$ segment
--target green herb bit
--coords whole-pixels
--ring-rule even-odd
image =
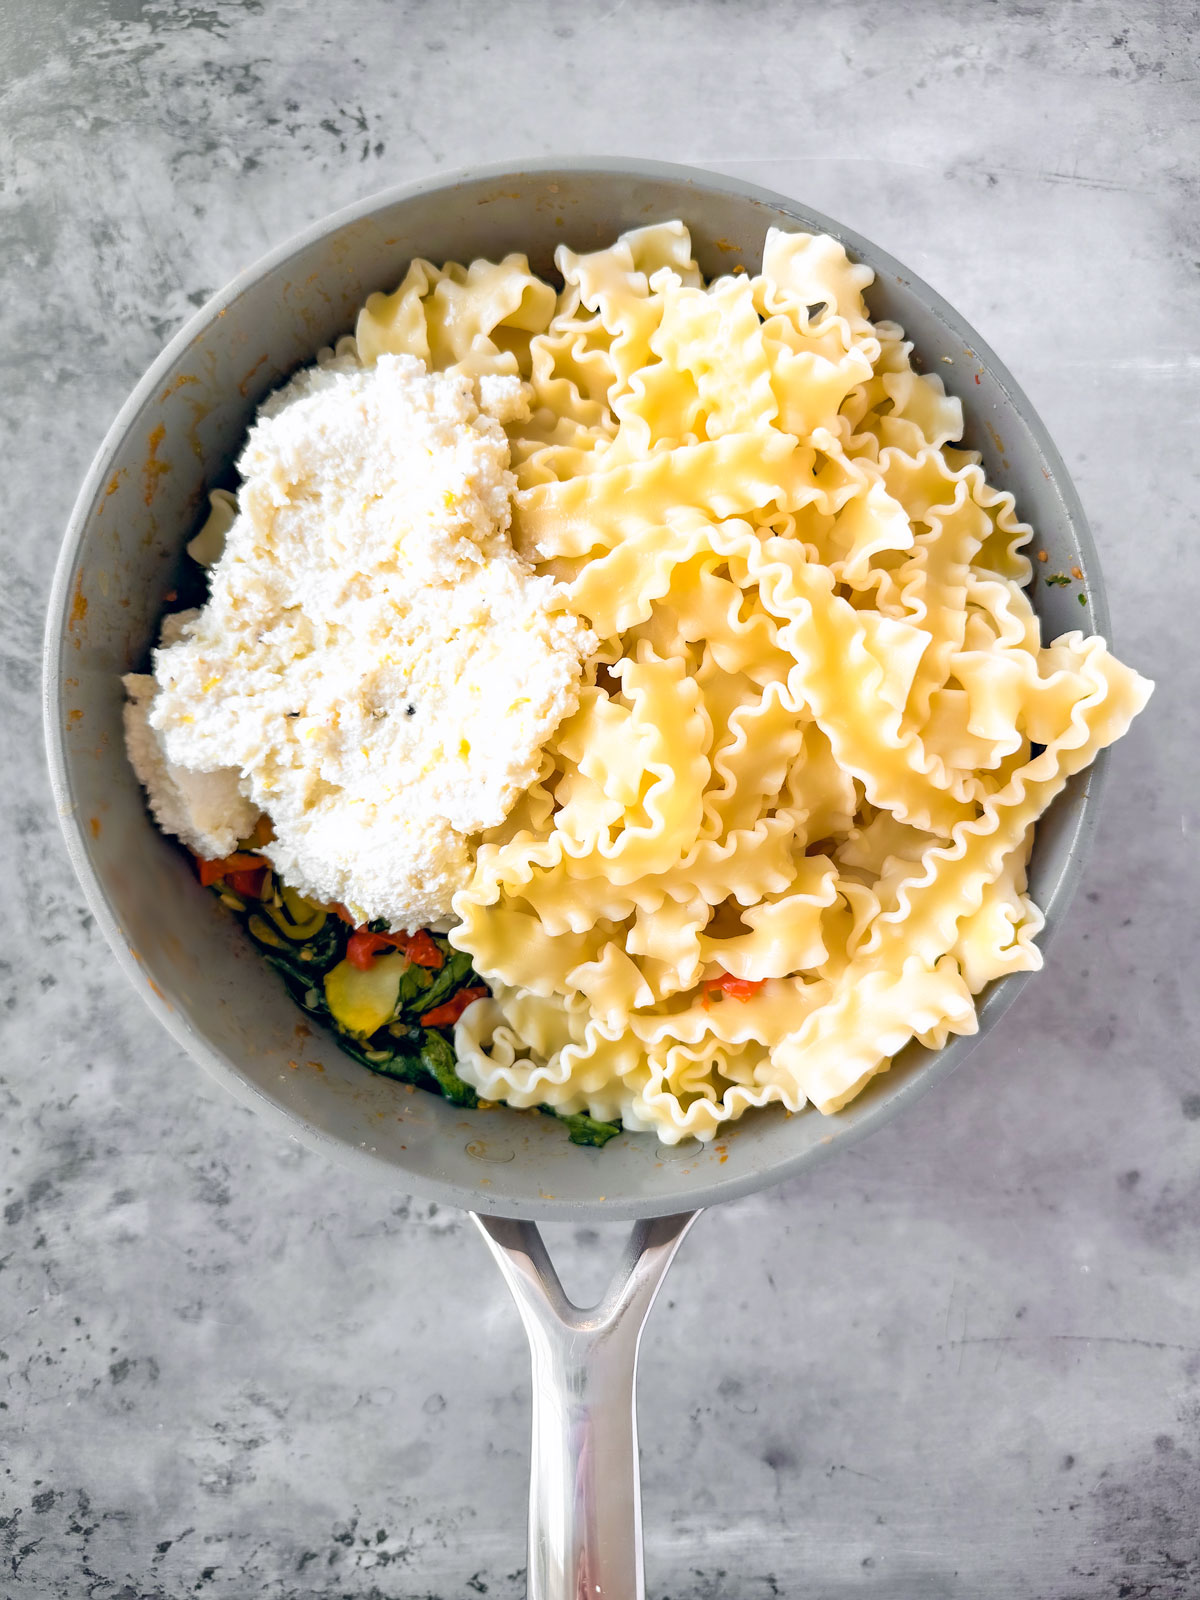
[[[1078,601],[1081,606],[1086,606],[1088,602],[1086,594],[1080,592],[1077,597]]]
[[[564,1114],[557,1112],[553,1106],[542,1105],[537,1108],[544,1114],[555,1117],[567,1127],[569,1140],[574,1145],[602,1148],[612,1139],[624,1132],[621,1122],[607,1122],[596,1119],[586,1113]]]
[[[1049,586],[1068,586],[1072,580],[1069,575],[1062,573],[1053,573],[1045,576],[1044,581]]]
[[[364,1045],[339,1031],[337,1036],[339,1047],[347,1054],[374,1073],[407,1082],[420,1087],[427,1087],[429,1080],[421,1065],[413,1055]]]
[[[443,966],[433,977],[432,985],[420,996],[420,1010],[422,1014],[433,1010],[449,999],[453,993],[473,979],[474,975],[469,954],[452,949],[448,948],[447,958]]]
[[[398,1000],[401,1011],[408,1007],[414,1007],[422,1012],[429,1009],[425,996],[433,980],[433,975],[426,969],[414,963],[409,963],[400,980]]]
[[[421,1064],[437,1083],[446,1099],[456,1105],[472,1108],[478,1105],[478,1097],[474,1089],[463,1081],[457,1073],[455,1055],[449,1043],[433,1029],[426,1029],[420,1055]]]
[[[300,986],[302,992],[319,980],[323,971],[339,959],[337,937],[332,929],[322,930],[314,939],[299,947],[280,939],[277,947],[264,950],[268,962],[288,980]],[[321,1009],[325,1010],[323,998]]]

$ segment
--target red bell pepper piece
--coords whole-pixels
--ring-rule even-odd
[[[446,1002],[421,1016],[419,1020],[423,1027],[449,1027],[455,1024],[467,1007],[477,999],[485,997],[488,992],[485,987],[470,987],[460,990]]]
[[[261,857],[247,852],[236,852],[224,859],[212,860],[196,857],[199,878],[202,885],[210,886],[222,879],[228,878],[231,873],[258,871],[266,872],[266,864]]]
[[[352,933],[347,944],[346,957],[351,964],[360,970],[367,971],[372,967],[377,956],[382,950],[393,947],[394,942],[391,936],[373,933],[363,926]]]
[[[225,880],[228,886],[237,894],[245,898],[260,898],[267,870],[266,864],[261,864],[255,868],[238,870],[228,873]]]
[[[396,933],[374,933],[365,925],[357,928],[348,941],[346,958],[361,970],[369,970],[377,956],[385,949],[399,949],[411,963],[434,970],[440,969],[444,964],[444,955],[428,932],[420,929],[416,934]]]
[[[433,970],[439,970],[444,964],[445,956],[427,930],[420,930],[408,937],[405,952],[409,960],[415,964]]]
[[[725,994],[742,1001],[747,1001],[759,992],[766,980],[754,980],[740,979],[728,973],[723,973],[714,978],[704,980],[703,986],[705,991],[702,1004],[707,1006],[715,995]]]

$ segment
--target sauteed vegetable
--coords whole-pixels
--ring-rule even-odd
[[[199,878],[240,921],[299,1006],[336,1033],[341,1048],[369,1070],[439,1093],[455,1105],[472,1108],[481,1104],[475,1091],[458,1076],[452,1042],[454,1025],[468,1005],[489,993],[464,953],[452,949],[443,936],[423,930],[411,935],[390,933],[382,921],[358,927],[343,906],[321,906],[284,884],[259,850],[270,840],[269,826],[264,823],[228,857],[217,861],[196,858]],[[601,1148],[622,1131],[620,1123],[603,1122],[586,1115],[559,1116],[574,1144]]]

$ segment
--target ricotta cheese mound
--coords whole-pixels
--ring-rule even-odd
[[[252,831],[258,814],[255,806],[240,792],[238,771],[224,768],[210,772],[196,772],[170,762],[149,722],[149,713],[159,685],[151,675],[129,674],[122,679],[127,695],[124,713],[125,742],[130,762],[149,799],[152,814],[163,831],[177,836],[190,848],[206,859],[219,859],[235,851],[238,841]]]
[[[582,659],[596,649],[595,635],[564,607],[561,586],[532,572],[507,537],[514,480],[500,417],[520,417],[526,405],[519,379],[490,378],[478,402],[471,377],[454,371],[430,373],[414,356],[385,355],[370,369],[346,355],[302,372],[262,408],[238,465],[244,481],[222,555],[211,569],[209,602],[154,654],[155,695],[147,718],[172,768],[205,775],[235,768],[248,807],[269,813],[276,836],[266,851],[288,885],[318,900],[344,902],[359,920],[383,919],[396,931],[446,923],[453,896],[471,876],[470,837],[500,822],[538,773],[542,746],[578,702]]]

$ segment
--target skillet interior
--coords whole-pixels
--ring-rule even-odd
[[[705,274],[756,267],[769,225],[830,232],[878,274],[867,297],[873,316],[901,322],[923,362],[966,402],[968,444],[981,451],[991,481],[1012,491],[1056,570],[1079,564],[1087,575],[1088,611],[1083,619],[1074,594],[1038,585],[1035,600],[1048,638],[1072,628],[1108,631],[1099,570],[1085,519],[1061,460],[1023,394],[973,330],[930,288],[869,242],[803,205],[721,176],[664,164],[586,160],[477,170],[386,193],[327,220],[245,272],[192,319],[145,376],[104,441],[72,516],[56,577],[47,631],[45,709],[52,778],[70,852],[94,913],[135,985],[179,1043],[239,1098],[275,1118],[290,1135],[432,1199],[477,1210],[534,1218],[584,1210],[614,1218],[666,1214],[718,1202],[793,1174],[884,1121],[961,1061],[976,1040],[958,1038],[937,1054],[912,1046],[848,1108],[832,1118],[770,1110],[743,1118],[715,1145],[664,1150],[651,1135],[625,1136],[601,1152],[573,1147],[553,1119],[501,1109],[473,1114],[364,1071],[305,1022],[274,975],[192,874],[185,856],[154,829],[122,749],[120,674],[142,664],[207,490],[228,472],[259,400],[344,331],[371,290],[394,288],[412,255],[461,260],[523,250],[537,270],[550,271],[555,245],[598,248],[629,227],[678,215],[688,223]],[[1070,894],[1093,819],[1102,761],[1073,781],[1039,825],[1030,886],[1052,930]],[[992,985],[980,1004],[981,1033],[994,1023],[1024,982],[1024,973]]]

